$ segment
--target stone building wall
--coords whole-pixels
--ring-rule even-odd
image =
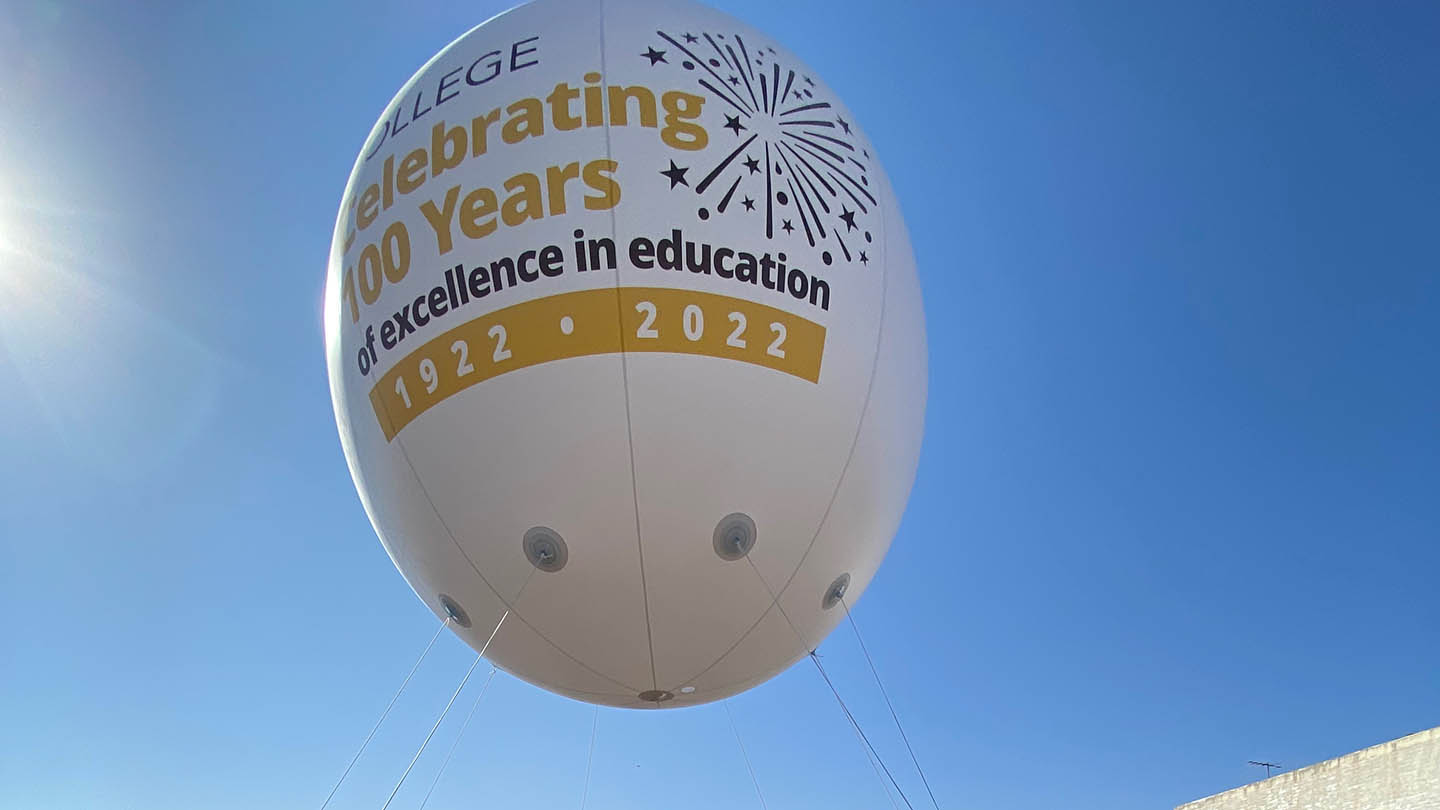
[[[1209,797],[1182,805],[1176,810],[1440,810],[1440,728],[1434,728]]]

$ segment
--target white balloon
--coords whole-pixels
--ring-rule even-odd
[[[350,176],[331,248],[325,310],[327,360],[337,424],[355,485],[384,547],[418,595],[476,650],[510,611],[486,653],[499,667],[549,690],[588,702],[627,707],[674,707],[720,700],[771,678],[814,648],[836,625],[873,576],[898,526],[916,468],[927,384],[923,314],[911,247],[889,183],[852,114],[817,76],[776,41],[713,9],[674,0],[597,3],[542,0],[507,12],[468,32],[427,63],[395,97],[373,129]]]

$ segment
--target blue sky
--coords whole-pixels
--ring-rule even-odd
[[[1440,356],[1440,185],[1439,10],[1431,3],[1140,3],[778,4],[736,0],[718,5],[785,41],[842,95],[879,149],[908,217],[926,299],[932,369],[926,443],[909,510],[892,552],[856,613],[943,808],[1166,808],[1257,778],[1249,758],[1300,766],[1440,724]],[[318,312],[337,200],[364,135],[394,91],[437,49],[502,7],[483,4],[82,4],[20,0],[0,15],[0,681],[0,805],[20,808],[316,808],[435,627],[377,543],[350,484],[331,416]],[[579,807],[593,710],[499,675],[429,806]],[[589,808],[758,805],[720,706],[676,712],[600,711]],[[731,703],[770,807],[874,808],[888,802],[815,671],[802,665]],[[378,807],[473,655],[445,636],[332,807]],[[832,673],[919,807],[924,795],[845,628],[821,647]],[[455,714],[394,806],[416,807],[458,725]]]

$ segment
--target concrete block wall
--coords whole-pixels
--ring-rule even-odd
[[[1175,810],[1440,810],[1440,728],[1434,728],[1209,797],[1181,805]]]

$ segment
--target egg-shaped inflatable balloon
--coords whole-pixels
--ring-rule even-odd
[[[680,0],[537,1],[494,17],[447,46],[403,86],[370,132],[346,186],[330,253],[324,317],[330,386],[344,452],[366,511],[391,558],[419,596],[475,649],[483,648],[497,666],[545,689],[591,703],[646,708],[694,705],[730,696],[773,677],[819,644],[872,578],[897,530],[917,464],[926,391],[926,354],[921,300],[911,248],[892,189],[863,130],[823,80],[775,40],[719,12]]]

